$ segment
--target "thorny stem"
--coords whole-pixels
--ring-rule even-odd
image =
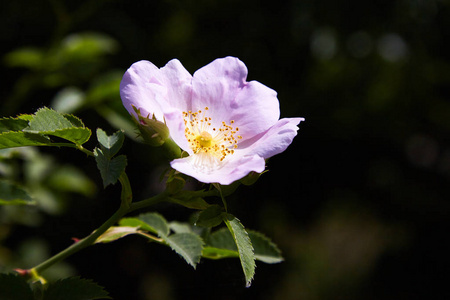
[[[124,172],[119,179],[122,185],[121,204],[119,208],[110,218],[91,234],[77,242],[40,264],[30,270],[31,273],[39,274],[46,269],[85,248],[94,244],[98,238],[125,215],[138,209],[144,208],[163,201],[168,198],[168,193],[164,192],[153,197],[133,203],[131,203],[131,188],[126,173]]]
[[[98,237],[102,235],[105,231],[113,225],[122,217],[128,212],[128,208],[122,204],[119,209],[104,223],[95,231],[91,234],[79,241],[73,244],[64,250],[55,255],[32,269],[34,271],[38,274],[45,270],[54,264],[63,260],[75,253],[95,243]]]

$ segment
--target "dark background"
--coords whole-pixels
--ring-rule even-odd
[[[68,260],[74,274],[93,279],[108,290],[114,299],[444,299],[450,296],[447,285],[449,266],[447,239],[450,208],[449,188],[450,170],[450,48],[446,42],[450,37],[450,4],[443,0],[365,1],[298,0],[282,1],[126,1],[34,1],[18,0],[0,2],[1,73],[0,116],[32,113],[42,106],[51,106],[58,92],[70,86],[87,93],[99,78],[116,70],[120,75],[135,61],[146,59],[161,67],[173,58],[178,58],[191,73],[215,59],[229,55],[239,57],[249,68],[248,80],[256,80],[278,91],[282,117],[306,117],[289,149],[268,161],[268,170],[254,186],[240,188],[229,200],[230,211],[248,228],[264,232],[281,248],[286,261],[275,266],[258,263],[253,287],[245,288],[238,260],[202,261],[195,271],[170,250],[136,237],[128,237],[112,244],[95,246],[78,253]],[[44,220],[37,226],[11,225],[11,234],[4,237],[4,247],[14,252],[23,240],[39,237],[44,240],[50,253],[56,253],[70,244],[70,237],[83,237],[102,223],[118,207],[120,186],[113,186],[90,197],[75,195],[68,197],[65,209],[56,213],[42,212]],[[154,178],[161,172],[161,153],[135,141],[129,138],[122,152],[128,156],[128,171],[136,199],[150,197],[158,188]],[[112,117],[105,116],[105,106],[129,120],[121,105],[116,81],[108,95],[96,102],[85,101],[73,111],[90,128],[102,127],[110,133],[117,128]],[[94,31],[113,42],[98,54],[86,53],[64,60],[58,54],[69,36]],[[81,168],[100,187],[101,183],[94,161],[73,150],[45,148],[39,151],[55,156],[59,163],[70,163]],[[19,63],[6,54],[23,47],[38,47],[48,63]],[[161,205],[158,209],[169,220],[187,220],[190,212],[176,206]]]

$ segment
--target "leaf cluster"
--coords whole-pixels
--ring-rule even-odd
[[[268,264],[278,263],[283,260],[280,250],[265,236],[261,233],[246,230],[239,220],[230,214],[223,212],[215,205],[204,211],[198,216],[199,223],[168,222],[163,216],[157,213],[147,213],[134,217],[122,218],[117,226],[112,227],[97,239],[96,243],[108,243],[132,234],[142,236],[153,242],[169,247],[183,258],[189,264],[195,268],[202,257],[209,259],[240,258],[247,284],[249,287],[255,272],[255,259]],[[227,226],[211,232],[211,228],[220,223],[224,221]]]
[[[28,146],[58,146],[79,147],[88,141],[91,135],[91,130],[85,127],[82,121],[78,118],[72,115],[59,113],[49,108],[41,108],[33,115],[21,115],[15,118],[0,118],[0,149]]]

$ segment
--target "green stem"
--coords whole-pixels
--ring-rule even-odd
[[[42,263],[32,269],[31,271],[35,271],[38,274],[45,270],[54,264],[61,261],[75,253],[95,243],[96,239],[112,226],[122,217],[129,211],[128,207],[121,205],[119,209],[103,224],[95,231],[91,234],[83,239],[75,243],[69,247]]]
[[[121,205],[125,205],[129,210],[130,205],[132,201],[132,191],[131,187],[127,174],[124,172],[120,175],[119,180],[122,186],[121,197]]]
[[[86,149],[81,145],[78,145],[70,143],[51,143],[53,144],[43,145],[46,146],[50,146],[63,147],[67,147],[77,149],[81,151],[89,156],[95,157],[93,156],[95,156],[93,152]]]
[[[132,211],[149,206],[167,199],[167,193],[165,192],[151,198],[134,203],[131,203],[132,199],[132,194],[130,184],[125,172],[118,178],[122,185],[121,204],[118,210],[104,223],[90,235],[77,242],[40,264],[29,271],[35,274],[39,274],[46,269],[85,248],[94,244],[98,238],[112,226],[118,222],[123,216]]]
[[[166,191],[162,192],[162,193],[147,199],[143,200],[133,203],[130,204],[130,208],[129,210],[130,212],[156,204],[164,201],[168,199],[169,195],[170,194]]]

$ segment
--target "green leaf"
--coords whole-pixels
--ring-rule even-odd
[[[106,132],[99,128],[98,128],[96,134],[97,132],[97,138],[100,144],[103,153],[106,157],[106,158],[110,159],[115,155],[116,155],[122,146],[124,141],[124,136],[123,131],[118,131],[110,136],[107,135]]]
[[[237,218],[229,214],[224,218],[224,222],[225,222],[236,244],[238,250],[239,256],[244,273],[246,281],[246,286],[249,287],[253,278],[255,271],[256,264],[255,263],[255,256],[251,241],[244,227]]]
[[[91,133],[90,129],[86,128],[75,127],[73,128],[69,128],[58,130],[53,131],[41,132],[39,133],[46,135],[50,135],[62,138],[74,143],[78,145],[82,145],[88,141],[91,135]]]
[[[207,242],[207,247],[204,248],[203,255],[206,258],[217,259],[229,257],[237,257],[238,255],[236,244],[229,230],[222,228],[209,235]],[[281,256],[281,252],[275,244],[267,237],[261,233],[255,231],[249,230],[248,235],[251,241],[254,251],[256,260],[271,264],[278,263],[283,261],[283,257]]]
[[[131,234],[134,234],[138,233],[138,228],[136,227],[120,226],[115,226],[111,227],[96,240],[95,243],[108,243],[116,240]]]
[[[207,247],[204,247],[202,252],[202,256],[209,259],[219,259],[230,258],[239,257],[239,255],[237,251],[230,250],[217,248],[213,247]]]
[[[62,138],[72,142],[78,145],[82,145],[89,140],[91,133],[90,129],[84,127],[81,121],[76,117],[68,115],[67,117],[49,108],[41,108],[36,113],[33,119],[29,122],[29,126],[22,131],[37,134],[54,136]],[[75,126],[80,125],[82,126]]]
[[[104,288],[98,285],[92,281],[86,279],[82,279],[78,277],[71,277],[65,279],[59,280],[54,283],[49,284],[47,289],[44,292],[43,300],[82,300],[105,299],[112,299],[108,295]]]
[[[238,252],[237,247],[232,235],[231,236],[230,231],[225,228],[222,228],[210,234],[207,241],[207,245],[203,250],[203,255],[205,258],[216,259],[231,257],[238,257]],[[248,230],[248,235],[251,241],[254,251],[256,260],[258,260],[268,264],[275,264],[283,261],[283,257],[281,256],[281,252],[275,244],[267,237],[261,233],[252,230]]]
[[[248,231],[248,234],[251,240],[252,245],[254,249],[256,259],[265,263],[271,264],[278,263],[282,262],[284,260],[278,247],[267,237],[263,234],[255,231]]]
[[[34,204],[33,200],[24,189],[17,185],[4,180],[0,180],[0,205],[27,205]]]
[[[233,237],[228,229],[229,228],[222,228],[210,234],[207,241],[207,245],[213,247],[221,249],[225,249],[233,251],[238,251],[235,240],[234,241]]]
[[[182,191],[171,197],[169,199],[170,202],[178,204],[187,207],[187,208],[204,210],[210,206],[202,197],[205,192],[202,190],[198,191]]]
[[[0,133],[0,149],[28,146],[47,146],[51,145],[51,141],[47,138],[38,134],[29,133],[25,132],[17,131],[12,132],[8,132]]]
[[[111,184],[115,184],[121,175],[124,171],[127,164],[127,158],[123,155],[118,156],[110,160],[104,155],[102,150],[95,148],[94,153],[97,164],[97,166],[100,171],[103,182],[104,188]]]
[[[30,287],[27,283],[25,279],[16,274],[0,274],[0,299],[5,300],[33,300],[34,298],[33,293]]]
[[[38,110],[35,114],[34,118],[30,121],[29,126],[27,130],[31,132],[47,132],[74,127],[72,123],[61,114],[51,109],[45,107]]]
[[[176,233],[192,233],[193,231],[191,226],[187,223],[183,223],[175,221],[171,222],[170,222],[169,226],[172,231]]]
[[[143,230],[152,232],[157,234],[162,237],[166,236],[170,233],[170,229],[168,224],[164,217],[157,213],[148,213],[139,215],[137,218],[124,218],[119,221],[120,226],[138,227]]]
[[[196,226],[205,227],[213,227],[217,226],[221,224],[223,220],[222,213],[223,215],[224,211],[219,205],[211,205],[211,206],[207,208],[201,212],[200,213],[196,222],[195,223]]]
[[[1,118],[0,121],[0,132],[15,131],[20,131],[27,127],[29,122],[25,117],[19,117],[17,118]],[[32,118],[31,114],[28,116]]]
[[[185,227],[181,232],[170,235],[170,227],[164,217],[157,213],[146,213],[138,216],[138,218],[124,218],[119,221],[120,226],[127,226],[137,228],[158,234],[162,241],[186,260],[186,262],[195,268],[200,260],[202,253],[203,240],[196,234],[191,232],[187,232]]]
[[[185,232],[186,233],[176,233],[164,238],[165,242],[176,252],[185,259],[187,263],[191,265],[195,269],[197,265],[201,258],[202,252],[203,242],[201,238],[197,235],[193,233],[189,233]]]
[[[75,127],[82,127],[84,128],[85,126],[81,119],[71,114],[64,114],[64,117]]]
[[[142,214],[138,216],[138,219],[142,221],[148,225],[151,229],[149,230],[157,234],[162,237],[166,236],[170,233],[170,229],[168,224],[165,218],[161,215],[157,213],[145,213],[147,214]]]

